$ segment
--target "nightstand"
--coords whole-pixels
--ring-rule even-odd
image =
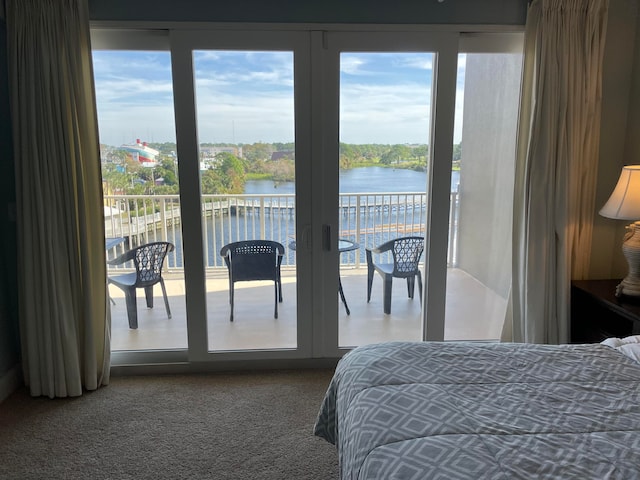
[[[640,334],[640,298],[623,296],[615,297],[615,290],[620,280],[615,278],[605,280],[589,280],[573,281],[571,291],[571,343],[591,343],[600,342],[606,338],[611,337],[622,338],[631,335]]]

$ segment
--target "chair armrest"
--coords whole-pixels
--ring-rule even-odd
[[[393,249],[395,241],[396,240],[391,240],[387,242],[380,245],[376,247],[366,248],[366,250],[376,254],[380,254]]]
[[[365,248],[366,256],[367,260],[367,264],[371,266],[375,263],[373,260],[373,254],[382,254],[388,251],[393,250],[396,240],[393,239],[375,247]]]
[[[115,258],[107,261],[108,266],[109,265],[120,265],[132,260],[134,260],[133,259],[135,255],[135,250],[132,249],[127,251]]]

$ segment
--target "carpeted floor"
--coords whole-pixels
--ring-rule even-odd
[[[0,405],[0,478],[9,480],[50,479],[118,479],[275,479],[279,480],[294,479],[325,480],[338,478],[337,455],[334,447],[313,435],[313,424],[333,371],[327,370],[220,374],[113,377],[109,386],[73,399],[31,398],[25,388],[17,391]]]

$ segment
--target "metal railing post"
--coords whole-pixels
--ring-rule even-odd
[[[167,241],[168,238],[167,233],[168,230],[166,214],[166,201],[165,197],[161,197],[160,202],[160,221],[162,230],[161,233],[163,241]]]
[[[265,239],[266,231],[265,224],[266,226],[266,221],[265,216],[266,218],[265,201],[265,197],[261,195],[260,200],[260,237],[261,239]]]
[[[356,200],[355,223],[356,221],[355,228],[355,240],[358,245],[361,245],[361,219],[360,215],[361,201],[361,195],[357,195]],[[359,269],[360,263],[360,247],[355,252],[355,267]]]

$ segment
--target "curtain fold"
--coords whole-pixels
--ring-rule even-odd
[[[510,312],[512,316],[506,323],[503,339],[531,343],[566,343],[569,339],[570,279],[583,279],[589,268],[599,150],[602,68],[609,0],[534,0],[529,7],[525,32],[525,57],[516,161],[516,173],[514,193],[513,268]]]
[[[25,380],[33,396],[63,397],[81,395],[84,390],[93,390],[109,382],[110,352],[110,317],[106,283],[106,270],[99,145],[92,70],[87,0],[6,0],[11,106],[16,169],[20,322],[23,368]]]

